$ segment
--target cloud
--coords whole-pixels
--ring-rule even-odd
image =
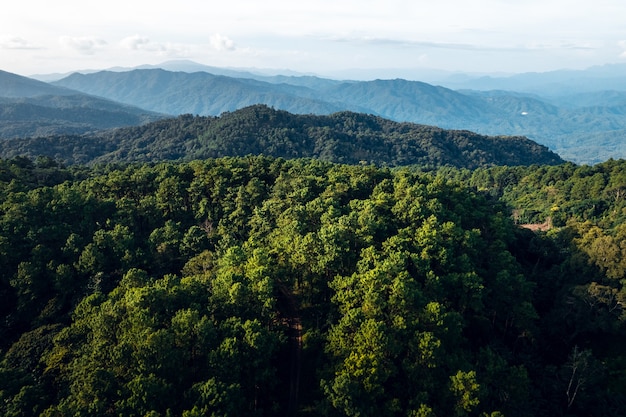
[[[213,48],[219,51],[233,51],[237,48],[233,40],[225,36],[216,33],[210,36],[210,43]]]
[[[441,49],[466,50],[496,50],[501,48],[490,47],[466,43],[437,42],[427,41],[423,41],[404,39],[383,38],[377,37],[330,37],[329,40],[333,42],[346,43],[351,43],[364,46],[398,47],[403,48],[411,47]]]
[[[520,44],[502,44],[487,42],[489,43],[466,43],[416,40],[373,37],[330,37],[329,41],[344,43],[351,43],[363,46],[409,48],[436,49],[463,51],[492,52],[524,52],[547,51],[563,49],[570,50],[582,50],[584,51],[597,49],[587,43],[556,43],[545,42],[541,43],[533,42],[528,42]]]
[[[402,40],[383,38],[366,38],[362,40],[365,44],[387,46],[413,47],[432,48],[466,50],[470,50],[483,49],[475,45],[460,43],[435,42],[406,40]]]
[[[87,55],[93,55],[96,51],[100,49],[107,44],[104,40],[91,37],[76,37],[64,36],[60,38],[60,43],[64,46],[75,50],[82,54]]]
[[[28,50],[43,49],[36,45],[32,44],[26,40],[20,37],[6,37],[0,38],[0,49]]]
[[[151,42],[149,38],[138,35],[135,35],[124,38],[120,43],[124,48],[132,50],[138,50],[150,45]]]
[[[151,53],[156,53],[157,55],[175,57],[184,57],[189,55],[189,46],[184,44],[174,43],[170,42],[164,43],[155,42],[144,36],[135,35],[124,38],[120,43],[123,48],[134,51],[141,51]]]
[[[142,50],[152,52],[163,52],[167,49],[165,45],[155,42],[151,41],[149,38],[138,35],[135,35],[124,38],[121,42],[121,44],[124,48],[132,50]]]

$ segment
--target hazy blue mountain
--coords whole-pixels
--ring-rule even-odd
[[[66,96],[42,96],[30,98],[0,98],[0,139],[29,137],[34,136],[45,136],[55,134],[78,134],[119,127],[139,125],[165,117],[163,115],[126,105],[119,104],[108,100],[82,95],[68,95]]]
[[[602,90],[604,91],[598,91],[582,93],[569,94],[549,99],[549,102],[564,108],[568,108],[572,109],[576,108],[593,107],[601,106],[606,107],[618,106],[626,104],[626,91]]]
[[[466,129],[470,130],[487,122],[499,112],[482,99],[469,96],[446,88],[434,86],[426,83],[399,79],[393,80],[377,80],[364,82],[344,83],[323,92],[326,97],[336,103],[341,103],[350,109],[357,107],[364,111],[379,115],[393,120],[435,125],[445,128]]]
[[[626,64],[611,64],[593,67],[583,70],[560,70],[544,72],[533,72],[502,76],[475,76],[459,74],[440,79],[436,82],[452,89],[497,90],[507,90],[534,93],[546,97],[569,96],[573,94],[595,92],[609,90],[626,91]]]
[[[626,91],[626,64],[609,64],[581,70],[561,70],[542,72],[530,72],[514,74],[480,74],[456,72],[424,68],[351,69],[334,73],[332,79],[315,74],[305,74],[287,70],[246,68],[224,68],[200,64],[189,60],[172,60],[156,65],[143,65],[135,67],[114,67],[107,70],[117,72],[126,72],[136,69],[161,69],[177,72],[203,72],[237,78],[253,79],[273,83],[283,83],[320,88],[321,86],[336,84],[344,80],[404,79],[414,81],[421,81],[456,90],[467,89],[487,91],[492,90],[501,90],[536,93],[545,97],[555,97],[577,93],[610,90]],[[48,82],[57,81],[70,75],[72,73],[60,74],[33,74],[31,78]],[[86,74],[98,72],[102,70],[80,70],[75,72]]]
[[[231,111],[247,106],[260,103],[298,113],[308,113],[325,114],[342,110],[344,108],[316,98],[315,92],[309,88],[285,84],[275,84],[249,79],[220,76],[202,72],[191,73],[166,71],[159,69],[147,69],[124,72],[105,71],[92,74],[73,74],[53,84],[75,89],[90,94],[133,105],[153,111],[175,115],[180,114],[217,115],[225,111]]]
[[[106,69],[106,71],[115,72],[127,72],[135,70],[158,69],[174,72],[184,72],[188,73],[205,72],[214,75],[220,75],[235,78],[239,78],[262,81],[274,84],[285,84],[320,89],[339,84],[344,81],[325,78],[316,75],[299,73],[294,71],[283,70],[251,69],[241,69],[224,68],[200,64],[196,62],[188,60],[172,60],[156,65],[142,65],[135,67],[115,67]],[[67,73],[35,74],[30,76],[30,78],[50,83],[52,83],[67,77],[75,73],[84,74],[90,74],[103,71],[101,70],[80,70]]]
[[[162,115],[125,104],[117,103],[110,100],[96,97],[62,87],[55,86],[0,70],[0,139],[57,134],[76,134],[117,127],[137,125],[162,118]]]
[[[566,159],[581,163],[597,163],[612,158],[626,158],[626,93],[612,91],[591,93],[583,93],[552,100],[545,100],[535,96],[502,92],[473,92],[467,92],[467,94],[482,97],[501,111],[501,117],[492,119],[490,123],[482,126],[474,126],[475,131],[485,134],[497,134],[524,135],[549,147]]]
[[[284,70],[236,69],[215,67],[201,64],[187,60],[171,60],[158,65],[144,65],[132,69],[161,69],[174,72],[185,72],[189,73],[202,72],[236,78],[240,78],[261,81],[276,84],[284,84],[319,89],[325,88],[342,83],[343,81],[329,79],[309,74],[303,74],[292,71]]]
[[[219,76],[203,72],[189,73],[168,71],[157,69],[147,69],[122,72],[103,71],[91,74],[74,74],[53,84],[58,85],[155,111],[171,114],[185,114],[214,115],[259,103],[297,113],[327,114],[343,110],[370,113],[397,120],[459,128],[472,128],[466,123],[473,123],[477,126],[493,117],[496,110],[483,101],[442,87],[437,87],[421,82],[401,80],[379,80],[364,82],[339,82],[319,80],[312,77],[272,77],[275,82],[269,82],[256,79]]]
[[[56,86],[40,81],[8,72],[0,70],[0,97],[19,98],[40,96],[43,95],[70,95],[75,94],[78,92],[69,90],[67,88]]]

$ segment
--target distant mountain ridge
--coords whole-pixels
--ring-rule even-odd
[[[132,126],[160,119],[163,115],[106,99],[87,95],[78,91],[56,86],[0,70],[0,139],[59,134],[77,134],[124,126]]]
[[[542,145],[521,137],[489,137],[466,131],[449,131],[430,126],[396,122],[371,115],[349,112],[339,112],[327,116],[299,115],[261,105],[255,105],[232,112],[226,112],[219,117],[185,115],[136,127],[123,128],[91,135],[81,135],[9,140],[0,142],[0,156],[6,158],[18,155],[37,156],[43,155],[71,163],[156,162],[166,160],[187,160],[231,156],[262,155],[286,158],[313,158],[340,163],[357,164],[361,163],[392,166],[415,165],[434,167],[447,165],[472,169],[481,166],[504,165],[559,164],[565,161]]]
[[[183,114],[216,115],[255,104],[264,104],[296,113],[328,114],[344,110],[369,113],[399,121],[406,121],[427,124],[440,124],[444,119],[452,117],[453,123],[467,121],[466,113],[474,117],[481,112],[495,113],[488,104],[449,89],[421,82],[398,79],[388,80],[334,82],[320,79],[318,83],[309,82],[310,86],[303,85],[302,77],[284,77],[281,83],[268,82],[250,78],[235,78],[202,72],[189,73],[168,71],[161,69],[138,69],[125,72],[105,71],[87,74],[75,73],[53,84],[155,111],[174,115]]]
[[[76,92],[63,87],[59,87],[45,82],[39,81],[8,72],[0,70],[0,97],[13,98],[19,98],[34,97],[44,95],[69,95],[76,94]]]
[[[541,95],[545,97],[556,97],[569,96],[575,94],[588,93],[602,91],[626,91],[626,64],[608,64],[601,66],[597,66],[582,70],[570,70],[566,69],[543,72],[531,72],[502,76],[461,76],[444,78],[439,81],[450,88],[457,89],[490,90],[505,90],[522,92]]]
[[[277,83],[278,77],[268,77],[274,82],[262,81],[261,75],[254,78],[236,78],[202,72],[175,72],[158,69],[138,69],[125,72],[106,71],[88,74],[74,74],[53,84],[163,113],[174,114],[216,115],[259,103],[294,113],[307,114],[329,114],[344,110],[372,114],[393,120],[433,125],[446,129],[469,130],[488,135],[526,136],[552,149],[567,159],[582,163],[595,163],[611,158],[626,158],[626,96],[617,91],[605,93],[607,100],[598,92],[573,95],[560,99],[556,97],[547,98],[536,94],[507,91],[492,91],[454,90],[417,81],[408,81],[403,79],[341,82],[310,77],[283,77]]]
[[[132,67],[113,67],[105,71],[126,72],[138,69],[161,69],[173,72],[204,72],[236,78],[254,79],[271,83],[282,83],[311,86],[320,82],[326,84],[367,81],[378,79],[403,79],[411,81],[420,81],[456,90],[470,89],[483,91],[500,90],[530,94],[538,94],[544,97],[559,97],[601,91],[626,91],[626,63],[608,64],[577,70],[565,69],[542,72],[528,72],[512,74],[482,74],[455,72],[425,68],[374,70],[359,69],[340,71],[333,76],[274,69],[242,68],[226,68],[207,65],[188,60],[172,60],[155,65],[143,65]],[[32,75],[31,78],[47,82],[53,82],[65,78],[75,72],[86,74],[100,72],[100,70],[81,70],[63,74],[46,74]]]

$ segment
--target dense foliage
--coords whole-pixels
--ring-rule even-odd
[[[611,161],[597,167],[574,167],[493,168],[471,171],[448,169],[426,174],[415,170],[339,165],[315,160],[247,157],[173,163],[101,166],[90,169],[68,169],[47,158],[0,160],[0,333],[0,413],[5,416],[257,416],[272,415],[371,416],[563,416],[619,415],[626,405],[625,288],[623,194],[617,186],[626,172],[625,161]],[[522,188],[551,213],[563,213],[548,233],[535,233],[515,225],[510,208],[524,210]],[[566,203],[580,192],[580,208]]]
[[[297,115],[258,105],[249,107],[217,117],[205,117],[186,115],[137,127],[120,129],[95,135],[43,137],[0,142],[0,155],[7,157],[22,155],[38,156],[45,155],[68,163],[151,162],[166,160],[188,160],[230,156],[263,155],[287,158],[312,157],[327,161],[356,164],[361,163],[393,166],[415,164],[434,167],[445,165],[469,168],[491,165],[559,164],[563,160],[543,146],[522,137],[488,137],[465,131],[447,131],[435,127],[396,122],[369,115],[347,112],[336,113],[329,116]]]

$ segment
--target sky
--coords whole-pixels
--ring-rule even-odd
[[[541,72],[559,69],[581,69],[609,63],[626,63],[626,3],[622,0],[427,0],[319,0],[302,2],[297,0],[227,0],[223,1],[191,0],[168,1],[118,0],[97,1],[83,0],[11,0],[4,3],[0,15],[0,69],[22,75],[64,73],[79,70],[130,67],[184,59],[216,67],[286,70],[328,76],[352,76],[356,78],[405,76],[420,69],[433,69],[454,72],[493,74],[498,73]]]

